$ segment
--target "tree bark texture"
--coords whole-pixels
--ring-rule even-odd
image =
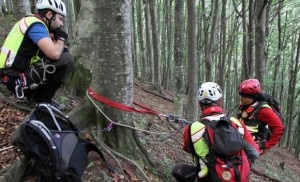
[[[196,22],[196,18],[195,1],[187,1],[188,23],[187,29],[188,31],[188,87],[187,110],[187,118],[191,121],[195,121],[198,117],[198,101],[196,97],[197,93],[198,85],[198,77],[197,70],[198,66],[197,62],[196,41],[196,29],[197,31]]]
[[[92,78],[91,87],[99,94],[106,98],[127,105],[131,105],[133,101],[133,70],[131,52],[131,45],[130,19],[130,0],[123,1],[115,0],[108,1],[104,0],[87,0],[82,6],[77,24],[77,34],[73,50],[79,63],[83,64],[87,68],[92,71]],[[104,133],[102,138],[108,146],[130,158],[145,161],[146,154],[139,151],[137,145],[138,141],[136,136],[135,131],[114,125],[116,126],[109,132]],[[112,121],[133,126],[132,119],[129,113],[111,107],[104,104],[98,104],[101,109]],[[110,123],[107,119],[97,118],[104,129]],[[89,120],[88,116],[86,119]]]

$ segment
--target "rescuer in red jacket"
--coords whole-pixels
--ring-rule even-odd
[[[247,79],[242,82],[239,87],[240,103],[240,110],[239,119],[243,121],[246,125],[248,129],[251,133],[254,139],[258,144],[261,151],[262,152],[267,149],[269,149],[278,143],[283,135],[284,127],[282,122],[278,116],[268,104],[264,103],[254,115],[255,107],[261,102],[262,94],[262,89],[260,83],[257,79]]]

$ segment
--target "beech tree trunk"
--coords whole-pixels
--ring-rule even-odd
[[[130,10],[130,0],[121,1],[117,0],[105,1],[107,0],[87,0],[82,6],[79,15],[80,19],[77,22],[75,44],[71,52],[74,52],[79,64],[83,66],[75,72],[77,80],[73,80],[75,85],[83,81],[79,77],[85,75],[82,70],[87,69],[92,72],[91,87],[99,94],[108,99],[127,105],[132,105],[133,99],[133,70],[131,52],[132,42],[130,24],[131,17]],[[103,141],[112,149],[120,153],[129,158],[139,161],[147,162],[147,154],[141,146],[134,130],[115,125],[110,132],[104,132],[99,134],[99,139]],[[96,124],[94,118],[98,121],[97,125],[101,127],[97,130],[104,128],[110,124],[110,121],[102,116],[98,111],[84,101],[80,118],[94,125]],[[113,121],[129,126],[133,125],[131,114],[123,111],[95,101],[106,115]]]

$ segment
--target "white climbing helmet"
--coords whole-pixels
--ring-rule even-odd
[[[57,13],[63,15],[65,17],[67,15],[66,11],[66,7],[63,1],[59,0],[37,0],[36,7],[39,10],[44,9],[48,9],[52,10]]]
[[[205,100],[216,101],[222,97],[222,92],[220,87],[217,83],[211,82],[204,82],[199,88],[197,95],[198,100],[201,101]]]

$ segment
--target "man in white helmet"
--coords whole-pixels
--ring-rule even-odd
[[[196,121],[191,124],[184,129],[183,140],[184,138],[183,150],[187,152],[192,154],[194,159],[196,160],[196,165],[182,164],[178,164],[173,167],[172,174],[175,179],[180,182],[191,182],[210,181],[214,181],[216,176],[211,172],[215,170],[210,167],[209,158],[210,154],[209,145],[204,138],[205,129],[206,127],[203,121],[219,120],[226,115],[221,107],[221,103],[222,93],[220,86],[216,83],[212,82],[204,82],[199,88],[197,95],[201,112],[200,122]],[[230,117],[230,120],[235,124],[239,131],[243,136],[243,144],[245,149],[248,156],[253,159],[259,157],[258,147],[253,140],[249,132],[244,124],[239,122],[237,119]],[[247,166],[249,173],[250,171],[250,166]],[[223,179],[216,179],[221,181]],[[248,160],[246,158],[247,162],[249,164]]]
[[[36,6],[37,10],[36,14],[22,18],[21,20],[17,22],[8,35],[1,49],[0,56],[0,76],[1,82],[5,84],[10,91],[16,94],[17,97],[21,98],[25,97],[29,100],[39,103],[40,102],[45,102],[52,103],[52,99],[58,89],[63,83],[66,77],[74,68],[74,61],[65,45],[68,35],[61,29],[63,26],[63,22],[66,15],[66,8],[64,3],[60,0],[37,0]]]
[[[37,0],[36,6],[37,10],[36,14],[22,18],[21,20],[17,22],[10,32],[1,49],[0,56],[0,82],[4,83],[8,88],[20,98],[25,97],[36,102],[48,102],[52,104],[52,99],[56,91],[62,84],[66,77],[74,69],[74,61],[65,45],[68,35],[62,29],[64,19],[66,15],[66,8],[64,3],[60,0]],[[5,181],[12,182],[16,182],[23,181],[32,171],[30,167],[28,159],[22,156],[22,160],[17,161],[5,174]]]

